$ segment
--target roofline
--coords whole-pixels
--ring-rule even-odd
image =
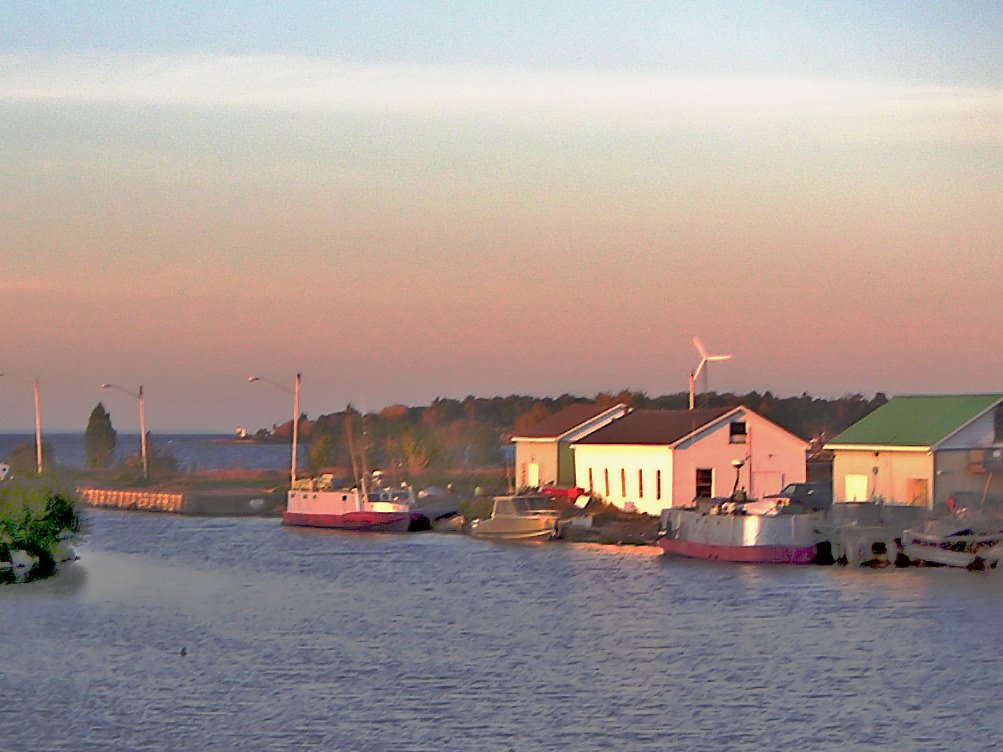
[[[713,419],[702,424],[684,436],[671,443],[648,443],[640,444],[636,442],[629,443],[606,444],[602,446],[651,446],[666,447],[670,449],[678,449],[680,444],[695,436],[707,428],[724,420],[740,410],[744,410],[746,414],[751,414],[760,420],[764,421],[783,433],[801,443],[806,450],[812,445],[808,442],[767,418],[757,413],[743,404],[732,408]],[[577,442],[572,442],[570,446],[574,448],[582,445]]]
[[[676,448],[678,445],[703,431],[706,428],[730,416],[740,409],[742,409],[742,406],[737,406],[731,409],[693,429],[692,431],[673,442],[667,445],[671,448]]]
[[[882,451],[891,452],[909,452],[924,451],[929,452],[934,449],[934,445],[893,445],[871,444],[827,444],[823,444],[823,449],[835,451],[842,450],[867,451],[874,452]]]
[[[573,426],[564,432],[552,436],[540,437],[531,437],[516,435],[511,436],[511,442],[519,441],[534,442],[546,442],[561,441],[565,437],[581,429],[583,425],[601,418],[614,411],[623,410],[629,413],[630,409],[627,404],[621,402],[593,415],[589,418]]]
[[[689,439],[702,431],[708,427],[724,420],[740,410],[744,410],[747,415],[752,415],[756,418],[764,421],[780,431],[801,443],[806,450],[810,447],[810,443],[779,425],[744,405],[740,404],[712,420],[707,422],[669,446],[674,448],[679,444]]]
[[[982,411],[960,425],[951,432],[933,444],[932,447],[937,449],[942,444],[955,435],[960,432],[972,423],[979,419],[1003,403],[1003,397],[999,397],[996,401],[992,403]]]

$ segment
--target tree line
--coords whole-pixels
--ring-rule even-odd
[[[563,408],[576,404],[593,404],[598,411],[623,402],[633,409],[686,409],[689,397],[687,392],[652,397],[642,392],[626,390],[618,393],[602,392],[590,397],[565,394],[555,398],[517,395],[491,397],[439,398],[424,406],[393,405],[363,414],[351,405],[340,411],[320,415],[312,420],[301,414],[297,428],[312,470],[380,467],[411,478],[447,471],[458,472],[504,466],[511,446],[510,439]],[[870,398],[854,393],[833,399],[817,398],[806,393],[796,396],[781,397],[769,392],[753,391],[745,394],[719,393],[700,395],[698,406],[727,407],[743,405],[817,447],[888,400],[881,392]],[[253,438],[259,441],[290,441],[292,420],[258,431]]]

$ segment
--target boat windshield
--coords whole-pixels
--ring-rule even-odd
[[[540,512],[552,512],[557,511],[551,501],[544,497],[528,497],[518,500],[518,508],[522,511],[527,513]]]

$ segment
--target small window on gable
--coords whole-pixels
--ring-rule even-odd
[[[733,444],[743,444],[747,443],[747,426],[745,421],[734,421],[729,424],[729,442]]]

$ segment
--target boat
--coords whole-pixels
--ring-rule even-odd
[[[493,498],[492,511],[489,519],[475,519],[470,523],[468,532],[472,537],[495,540],[546,540],[560,537],[559,512],[551,499],[542,495],[513,495],[497,496]]]
[[[405,532],[429,527],[427,518],[415,509],[415,499],[409,488],[394,489],[386,488],[366,489],[366,483],[350,488],[334,488],[332,475],[325,475],[318,478],[298,480],[288,492],[286,510],[282,516],[282,523],[286,525],[365,531]]]
[[[902,541],[902,552],[913,564],[956,567],[978,570],[996,567],[1003,554],[1003,520],[985,515],[968,514],[966,509],[946,517],[927,520],[921,528],[904,530]]]
[[[820,528],[826,513],[783,498],[748,500],[733,496],[719,499],[698,499],[692,506],[667,508],[662,511],[656,544],[667,554],[701,559],[753,563],[810,564],[815,560]]]

